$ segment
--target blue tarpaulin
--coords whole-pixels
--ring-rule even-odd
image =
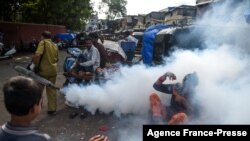
[[[143,44],[142,53],[143,63],[146,65],[151,66],[152,64],[153,53],[154,41],[156,37],[156,34],[162,29],[170,27],[169,25],[157,24],[159,25],[153,25],[147,28],[144,33],[143,38]]]
[[[59,33],[55,35],[55,36],[56,39],[60,39],[62,41],[68,40],[69,41],[73,40],[75,38],[75,34],[71,33]]]

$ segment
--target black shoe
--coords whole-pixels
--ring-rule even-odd
[[[56,115],[56,111],[47,111],[47,114],[53,116],[51,115]]]
[[[83,111],[80,115],[81,120],[82,119],[85,119],[87,117],[86,113],[83,113]]]
[[[71,119],[75,118],[78,114],[77,112],[74,112],[70,114],[69,117]]]

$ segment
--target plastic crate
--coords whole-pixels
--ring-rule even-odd
[[[136,47],[136,43],[135,42],[127,41],[122,41],[121,43],[121,47],[124,51],[125,52],[132,52],[130,51],[134,52]]]

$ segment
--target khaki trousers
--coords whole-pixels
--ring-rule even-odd
[[[46,91],[48,103],[47,107],[48,105],[47,111],[56,111],[57,109],[57,90],[53,88],[49,87],[46,86]],[[56,76],[43,76],[44,78],[50,81],[54,84],[56,83]]]

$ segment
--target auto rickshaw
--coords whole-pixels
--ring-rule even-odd
[[[203,32],[201,27],[195,26],[186,26],[184,27],[173,27],[164,29],[157,33],[154,44],[153,56],[153,60],[155,64],[160,64],[164,63],[164,57],[166,57],[170,56],[173,51],[177,49],[190,49],[188,50],[200,49],[204,48],[204,45],[202,43],[202,38],[203,40],[202,34]]]

